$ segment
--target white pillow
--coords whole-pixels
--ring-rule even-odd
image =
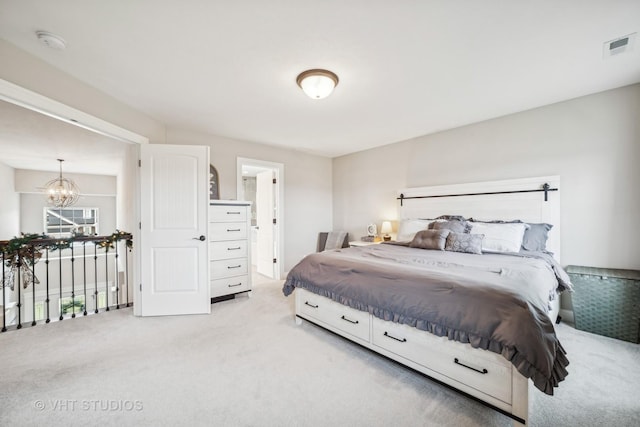
[[[520,252],[525,230],[530,227],[524,223],[493,223],[469,222],[472,225],[471,234],[484,234],[484,238],[482,241],[482,250],[490,252]]]
[[[428,229],[428,224],[434,220],[412,219],[405,219],[400,222],[398,229],[396,240],[400,242],[407,241],[412,241],[416,233],[420,231]]]

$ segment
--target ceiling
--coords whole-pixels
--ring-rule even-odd
[[[537,0],[533,2],[494,0],[437,1],[433,0],[290,0],[270,1],[141,0],[131,1],[61,0],[46,2],[39,0],[0,0],[0,34],[1,38],[165,124],[169,128],[184,129],[290,148],[330,157],[334,157],[634,83],[640,82],[640,45],[631,52],[603,59],[603,43],[640,30],[640,0]],[[341,81],[332,95],[323,100],[311,100],[296,86],[296,75],[309,68],[326,68],[336,73]],[[67,50],[55,51],[37,42],[35,30],[46,30],[65,38]]]
[[[127,152],[127,144],[44,115],[0,100],[0,161],[12,168],[58,172],[59,164],[55,159],[64,159],[63,172],[80,173],[100,175],[120,175]]]

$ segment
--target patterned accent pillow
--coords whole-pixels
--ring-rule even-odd
[[[522,248],[526,250],[533,251],[546,252],[546,245],[549,230],[553,227],[551,224],[543,223],[528,223],[530,228],[525,231],[522,244]]]
[[[445,251],[450,251],[467,253],[478,254],[482,254],[482,242],[485,235],[479,234],[472,234],[451,232],[447,237],[445,247]]]
[[[425,249],[440,250],[444,250],[447,237],[450,233],[450,230],[446,229],[441,230],[426,230],[420,231],[415,235],[414,239],[410,242],[409,247],[416,248]]]
[[[434,230],[438,230],[447,229],[453,232],[460,233],[470,233],[471,229],[471,224],[464,220],[448,220],[446,221],[434,221],[429,224],[429,229]]]

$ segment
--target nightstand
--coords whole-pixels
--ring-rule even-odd
[[[349,244],[350,247],[361,247],[379,244],[382,242],[380,241],[369,242],[367,241],[350,241]]]

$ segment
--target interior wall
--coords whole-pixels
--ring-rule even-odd
[[[2,196],[2,201],[0,204],[0,240],[9,240],[20,233],[20,206],[19,195],[15,190],[15,170],[0,161],[0,193]]]
[[[25,233],[44,233],[44,208],[48,207],[45,197],[41,194],[26,194],[24,193],[20,195],[20,209],[21,231]],[[110,235],[116,230],[116,200],[115,196],[81,196],[73,208],[98,208],[98,235]]]
[[[284,226],[284,268],[286,272],[306,255],[315,251],[318,233],[332,229],[332,161],[328,158],[306,154],[292,150],[217,136],[175,129],[167,129],[167,142],[171,144],[206,145],[210,146],[210,163],[218,169],[221,199],[236,199],[237,195],[237,158],[241,157],[284,164],[284,214],[282,218]]]
[[[418,138],[333,159],[333,201],[334,225],[358,236],[365,235],[367,223],[397,218],[396,191],[401,188],[553,175],[559,175],[561,180],[561,226],[562,264],[631,269],[640,269],[640,230],[636,225],[640,214],[640,166],[640,84],[636,84]]]
[[[74,180],[81,190],[82,194],[74,206],[80,208],[99,208],[98,216],[99,234],[103,235],[113,233],[116,229],[117,220],[116,203],[116,177],[107,175],[69,174],[65,173],[64,177]],[[19,196],[19,206],[20,232],[29,233],[45,233],[43,213],[44,209],[47,205],[46,200],[41,191],[42,186],[50,180],[56,177],[58,173],[21,169],[15,169],[15,188]]]
[[[136,110],[108,95],[82,82],[41,60],[34,57],[0,38],[0,78],[84,112],[121,127],[149,138],[150,142],[161,143],[165,138],[165,128],[163,124]]]
[[[64,172],[63,176],[74,181],[78,186],[82,194],[89,195],[100,195],[115,196],[117,189],[115,176],[105,175],[81,174],[70,173]],[[15,187],[17,192],[22,193],[36,193],[40,195],[44,184],[53,179],[58,178],[59,172],[42,171],[23,169],[15,169]]]

